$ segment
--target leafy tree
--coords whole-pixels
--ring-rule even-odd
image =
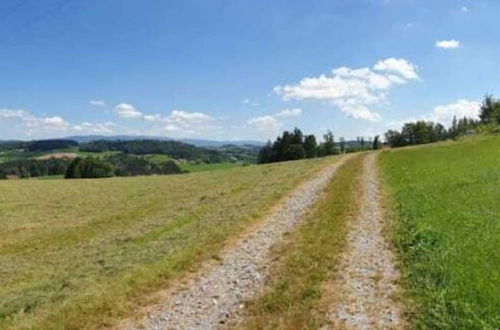
[[[65,174],[65,178],[101,178],[110,177],[114,175],[114,170],[111,164],[96,158],[90,157],[83,159],[77,156],[69,166]]]
[[[306,158],[306,153],[302,144],[290,144],[285,150],[283,157],[284,160],[297,160]]]
[[[444,140],[450,138],[455,138],[461,135],[470,134],[474,132],[480,123],[476,120],[465,117],[461,119],[454,117],[450,129],[448,130],[440,123],[421,121],[412,122],[404,124],[400,132],[396,130],[388,130],[385,134],[386,141],[393,147],[430,143]]]
[[[374,150],[380,149],[379,135],[376,135],[373,141],[372,148]]]
[[[500,100],[495,98],[491,95],[486,95],[481,106],[480,111],[480,117],[481,123],[486,124],[500,124]]]
[[[323,135],[324,142],[323,140],[322,146],[323,152],[325,156],[331,155],[335,154],[335,147],[334,136],[333,134],[329,129],[326,134]]]
[[[177,165],[177,163],[171,160],[169,160],[167,161],[161,165],[161,174],[178,174],[182,173],[182,172],[181,168]]]
[[[339,145],[340,147],[340,151],[342,154],[345,153],[346,149],[346,143],[344,138],[342,136],[339,141],[340,141]]]
[[[304,136],[300,129],[296,128],[292,132],[284,131],[280,137],[279,135],[273,143],[269,142],[259,151],[258,160],[259,163],[266,163],[302,159],[308,157],[313,157],[316,153],[315,146],[316,142],[314,136]]]
[[[260,149],[258,156],[258,163],[268,163],[273,162],[275,158],[274,155],[274,151],[273,146],[269,140],[268,142],[265,146]]]
[[[304,144],[303,145],[305,152],[307,158],[313,158],[317,156],[317,147],[318,147],[315,136],[313,135],[307,135],[304,140]]]

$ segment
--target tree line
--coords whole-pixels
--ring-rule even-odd
[[[19,159],[0,163],[0,179],[17,178],[25,178],[55,175],[61,175],[65,174],[67,168],[71,161],[67,159],[58,159],[54,158],[42,160],[33,159],[27,158],[29,159]]]
[[[169,160],[159,163],[152,162],[142,157],[132,156],[124,154],[117,154],[108,156],[102,159],[93,157],[82,158],[78,157],[71,162],[65,172],[65,179],[95,178],[102,178],[116,176],[159,175],[180,174],[182,171],[175,161]]]
[[[323,141],[318,144],[315,135],[304,135],[300,129],[296,128],[292,131],[284,131],[281,136],[278,136],[274,142],[269,141],[265,146],[260,149],[258,156],[258,163],[268,163],[309,158],[321,157],[338,154],[365,150],[376,149],[380,148],[381,144],[378,135],[375,139],[367,141],[360,137],[355,141],[347,141],[343,138],[340,138],[338,143],[336,143],[333,133],[330,131],[323,135]]]
[[[157,175],[178,174],[183,172],[174,160],[169,160],[159,163],[153,162],[141,157],[122,154],[111,155],[102,159],[94,157],[90,157],[84,158],[78,157],[72,160],[53,158],[41,160],[28,158],[15,160],[6,162],[0,164],[0,179],[17,178],[32,178],[53,175],[63,175],[67,178],[97,178],[117,176]]]
[[[41,152],[46,151],[50,151],[60,149],[64,149],[78,146],[78,142],[72,140],[64,139],[51,139],[47,140],[21,141],[4,141],[0,143],[0,151],[18,150],[20,149],[25,150],[31,152],[35,152],[39,151]]]
[[[455,139],[460,136],[474,133],[481,129],[488,129],[500,126],[500,100],[495,98],[491,95],[487,95],[482,102],[480,109],[479,119],[467,118],[469,117],[458,118],[454,116],[451,126],[445,129],[444,125],[430,121],[420,121],[405,123],[400,130],[388,130],[385,134],[386,142],[392,147],[399,147],[413,145],[423,144],[441,141],[449,139]]]

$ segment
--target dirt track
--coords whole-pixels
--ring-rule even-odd
[[[334,329],[399,329],[403,327],[401,306],[395,298],[397,293],[399,274],[395,266],[395,259],[390,246],[383,234],[385,224],[383,211],[381,207],[381,199],[376,162],[377,153],[371,153],[365,157],[361,186],[361,198],[359,214],[349,225],[348,243],[338,268],[338,273],[332,281],[334,286],[330,289],[335,297],[329,317]]]
[[[174,291],[166,300],[161,309],[151,314],[142,324],[133,326],[128,325],[123,328],[130,329],[136,328],[145,329],[214,329],[228,322],[237,320],[239,316],[238,311],[244,308],[243,302],[257,295],[261,290],[265,279],[268,275],[269,255],[270,250],[283,236],[287,232],[293,229],[304,217],[306,211],[316,201],[320,194],[333,177],[338,167],[353,155],[345,155],[331,165],[325,168],[313,178],[300,186],[287,197],[283,199],[261,223],[257,228],[242,238],[228,250],[221,254],[221,263],[206,270],[188,286]]]

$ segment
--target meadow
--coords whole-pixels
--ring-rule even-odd
[[[258,166],[254,165],[224,170],[180,175],[78,180],[30,180],[0,181],[0,329],[93,329],[112,325],[118,320],[129,315],[134,307],[151,303],[151,294],[187,272],[196,270],[201,261],[216,257],[227,238],[232,237],[260,219],[275,202],[298,184],[336,158],[323,158]]]
[[[476,136],[459,141],[383,152],[379,158],[389,202],[393,205],[394,217],[393,238],[401,260],[407,297],[410,301],[409,317],[418,329],[500,329],[500,323],[500,160],[500,137]]]

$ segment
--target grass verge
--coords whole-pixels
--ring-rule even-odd
[[[138,305],[149,303],[150,294],[168,286],[171,281],[196,268],[201,261],[211,258],[224,246],[224,242],[260,219],[269,207],[298,184],[335,159],[326,158],[188,174],[184,175],[78,180],[21,180],[0,182],[0,329],[94,329],[112,325],[125,316]]]
[[[500,137],[478,137],[457,142],[411,149],[383,152],[379,158],[383,174],[383,179],[389,199],[394,211],[394,240],[402,265],[407,296],[414,302],[411,319],[415,327],[421,329],[500,329],[500,323],[500,207]]]
[[[356,156],[340,167],[331,183],[326,190],[323,198],[316,204],[304,223],[273,251],[275,258],[279,258],[275,266],[275,271],[269,284],[270,288],[264,294],[253,301],[249,302],[245,322],[247,329],[318,329],[325,321],[325,314],[317,311],[321,309],[318,305],[322,297],[323,286],[332,275],[340,252],[345,244],[345,240],[347,229],[347,221],[357,209],[356,198],[359,178],[362,171],[362,156]]]

